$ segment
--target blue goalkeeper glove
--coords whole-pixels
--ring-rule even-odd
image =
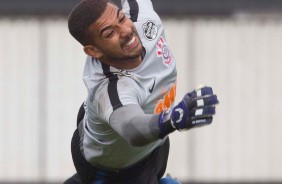
[[[213,115],[215,114],[215,105],[219,103],[219,102],[211,87],[206,87],[206,86],[199,89],[193,91],[185,95],[181,102],[171,109],[162,112],[159,117],[158,124],[160,131],[159,137],[162,138],[175,130],[188,130],[192,128],[211,124],[213,119]]]

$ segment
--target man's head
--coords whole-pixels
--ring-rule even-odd
[[[106,0],[83,0],[73,8],[70,14],[68,21],[68,26],[70,34],[80,43],[84,46],[89,44],[90,42],[91,44],[91,37],[90,37],[88,32],[88,28],[92,23],[97,21],[98,18],[102,15],[106,8],[108,1]]]
[[[69,30],[73,37],[79,41],[84,46],[84,50],[86,54],[98,59],[106,64],[119,68],[127,69],[137,67],[141,62],[141,57],[142,45],[133,22],[127,17],[124,14],[117,6],[107,0],[84,0],[79,3],[72,11],[69,18]]]

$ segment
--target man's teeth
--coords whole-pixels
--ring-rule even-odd
[[[133,36],[133,37],[127,44],[127,46],[130,46],[133,42],[134,44],[135,38],[135,36]]]

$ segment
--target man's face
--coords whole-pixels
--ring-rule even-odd
[[[141,42],[135,27],[133,23],[129,18],[125,16],[123,12],[111,3],[108,3],[104,13],[102,15],[95,23],[91,24],[88,30],[94,41],[93,45],[99,50],[101,55],[99,59],[112,66],[120,68],[130,68],[134,67],[134,62],[141,62],[141,58],[142,46]]]

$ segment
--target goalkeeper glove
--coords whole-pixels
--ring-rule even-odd
[[[193,91],[185,95],[181,102],[171,109],[162,112],[159,117],[158,124],[160,131],[159,138],[163,138],[167,135],[175,130],[188,130],[192,128],[211,124],[213,119],[213,115],[215,114],[215,105],[219,103],[219,102],[211,87],[206,87],[206,86],[199,89]]]

